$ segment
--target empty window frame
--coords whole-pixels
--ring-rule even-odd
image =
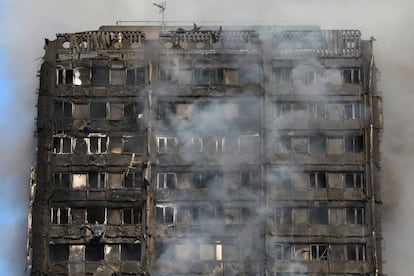
[[[363,244],[351,244],[349,245],[345,245],[346,251],[346,260],[349,261],[364,261],[365,259],[365,245]]]
[[[107,210],[105,207],[98,207],[94,206],[92,207],[87,207],[86,210],[86,222],[92,224],[98,223],[99,224],[106,224]]]
[[[55,173],[54,172],[52,182],[53,180],[53,186],[56,188],[70,188],[71,184],[71,174],[67,173]]]
[[[60,262],[64,262],[68,261],[69,257],[69,245],[67,244],[49,244],[49,262],[53,263]]]
[[[322,172],[312,172],[310,173],[309,174],[309,187],[312,189],[323,189],[327,188],[327,182],[326,173]]]
[[[240,135],[239,140],[239,151],[242,153],[255,153],[258,151],[259,147],[259,134],[254,134],[252,135]]]
[[[361,112],[362,114],[361,107],[361,103],[357,102],[353,103],[347,103],[343,104],[343,109],[344,119],[357,119],[361,118]]]
[[[54,136],[53,139],[53,153],[60,154],[68,154],[73,153],[73,149],[74,147],[73,142],[73,138],[72,137],[64,136]]]
[[[328,252],[329,246],[326,244],[311,244],[310,246],[311,252],[310,259],[312,260],[319,261],[328,260]]]
[[[311,224],[320,225],[327,225],[329,222],[329,215],[328,208],[326,207],[311,207],[310,210],[310,222]]]
[[[286,68],[281,67],[282,68],[273,68],[273,82],[276,84],[282,84],[287,85],[292,83],[292,68],[289,68],[285,67]]]
[[[53,224],[67,224],[71,222],[71,208],[51,208],[50,215],[50,222]]]
[[[311,117],[314,119],[325,119],[328,117],[326,116],[327,110],[327,105],[324,103],[311,103],[310,106],[311,113]]]
[[[211,171],[207,172],[195,172],[193,173],[192,182],[192,187],[196,189],[203,189],[211,186],[221,181],[222,177],[222,173],[217,171]]]
[[[104,85],[108,85],[109,83],[109,69],[106,67],[101,66],[97,66],[92,68],[91,84],[94,86]]]
[[[94,172],[89,172],[88,175],[88,185],[89,189],[104,189],[106,186],[106,180],[107,178],[106,173]]]
[[[157,188],[163,189],[166,188],[170,189],[174,189],[176,188],[176,184],[177,178],[175,173],[157,173]]]
[[[164,206],[156,206],[156,220],[157,224],[171,224],[175,223],[176,213],[176,208],[172,207]]]
[[[128,172],[130,173],[126,173],[124,179],[123,184],[123,188],[142,188],[142,173],[140,172]]]
[[[157,116],[158,120],[169,120],[175,117],[176,113],[176,103],[174,102],[159,102],[158,105],[158,109]]]
[[[320,68],[315,68],[306,72],[305,81],[305,83],[309,85],[314,84],[322,84],[325,80],[325,73],[324,69]]]
[[[347,153],[361,153],[363,150],[363,136],[345,136],[344,139],[344,151]]]
[[[361,77],[360,74],[360,69],[358,68],[343,68],[342,70],[342,74],[344,83],[348,83],[359,84],[360,82]]]
[[[194,78],[193,80],[195,85],[213,85],[222,84],[224,79],[223,77],[224,69],[222,68],[194,68],[193,73]]]
[[[310,260],[310,248],[309,244],[294,244],[293,247],[293,259],[297,261],[306,261]]]
[[[293,111],[292,108],[292,103],[288,102],[278,102],[274,103],[274,117],[276,118],[283,117],[291,115]]]
[[[140,261],[141,259],[141,243],[125,243],[120,245],[120,260],[123,261]]]
[[[309,147],[310,153],[326,153],[326,137],[324,136],[311,136],[309,139]]]
[[[107,103],[105,102],[91,102],[90,105],[90,118],[93,119],[106,119],[107,115]]]
[[[275,209],[274,220],[275,224],[280,225],[288,225],[292,224],[292,208],[288,207],[279,207]]]
[[[258,182],[258,176],[257,172],[252,171],[249,171],[245,172],[240,172],[240,187],[243,188],[254,188],[257,186]]]
[[[346,211],[346,224],[356,225],[360,225],[364,224],[364,208],[347,208]]]
[[[140,224],[141,222],[141,215],[142,211],[141,208],[123,208],[122,211],[122,224]]]
[[[85,247],[85,260],[88,261],[100,261],[104,260],[104,244],[86,244]]]
[[[56,119],[68,119],[72,118],[73,106],[71,102],[63,101],[55,101],[54,104],[54,115]]]
[[[276,243],[275,246],[275,259],[278,261],[287,261],[292,260],[292,245],[288,243]]]
[[[348,172],[346,173],[345,174],[345,188],[356,189],[363,189],[363,176],[362,172]]]
[[[57,69],[57,84],[72,84],[73,82],[74,74],[73,69]]]
[[[108,146],[109,140],[107,136],[99,135],[100,136],[96,135],[97,136],[91,136],[85,139],[88,146],[88,154],[103,154],[107,153]]]
[[[142,67],[132,68],[128,68],[126,71],[126,76],[127,74],[126,81],[126,85],[137,85],[144,84],[145,82],[145,68],[143,65]]]
[[[143,118],[144,110],[144,104],[141,102],[134,102],[132,103],[125,103],[124,106],[124,118],[127,119],[132,120],[141,119]]]
[[[143,153],[146,145],[146,141],[145,136],[124,136],[122,140],[123,140],[123,152],[126,153]]]
[[[242,67],[239,69],[240,75],[240,84],[242,85],[257,84],[261,84],[263,76],[262,77],[262,72],[261,68],[257,65],[251,65],[253,66],[248,66]]]
[[[88,178],[88,174],[86,173],[73,173],[71,179],[71,188],[74,189],[85,189],[87,186]]]
[[[176,145],[176,139],[175,137],[167,136],[157,136],[157,152],[160,153],[174,153]]]

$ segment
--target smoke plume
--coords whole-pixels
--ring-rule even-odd
[[[364,39],[374,36],[378,41],[373,45],[376,62],[381,71],[381,80],[379,85],[384,97],[384,119],[385,127],[382,148],[384,219],[384,248],[385,272],[391,275],[410,275],[414,269],[414,254],[410,247],[414,242],[413,201],[411,197],[414,191],[411,178],[414,150],[411,142],[414,132],[411,120],[413,116],[413,105],[414,70],[412,64],[414,57],[414,40],[411,29],[414,24],[414,18],[411,13],[414,4],[409,0],[386,1],[368,0],[364,1],[350,0],[341,2],[316,0],[243,1],[215,0],[202,3],[186,0],[172,0],[167,3],[166,20],[188,20],[192,21],[213,20],[241,21],[246,19],[248,24],[262,23],[292,25],[319,25],[323,29],[361,29]],[[0,1],[1,23],[4,35],[0,43],[1,102],[0,173],[2,182],[0,186],[1,203],[0,208],[0,238],[2,242],[0,253],[0,272],[9,275],[23,275],[26,238],[26,214],[28,203],[28,188],[30,164],[35,162],[33,137],[37,80],[36,75],[43,53],[43,37],[53,39],[55,33],[93,30],[102,25],[114,24],[116,20],[160,20],[160,15],[151,2],[126,0],[116,1],[103,0],[83,1],[22,0],[18,1]]]

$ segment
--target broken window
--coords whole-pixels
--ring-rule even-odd
[[[175,221],[175,216],[176,211],[174,207],[157,206],[156,209],[156,220],[157,224],[173,224]]]
[[[68,154],[73,153],[73,148],[72,141],[73,141],[72,137],[62,136],[54,136],[53,139],[53,152],[59,154]]]
[[[294,260],[299,261],[305,261],[310,260],[310,254],[309,245],[305,244],[295,244],[293,247],[293,256]]]
[[[69,188],[71,185],[71,178],[69,173],[54,173],[53,176],[53,186],[57,188]]]
[[[286,85],[291,84],[292,80],[291,73],[292,69],[290,68],[273,68],[273,82],[276,84],[282,84]]]
[[[126,173],[124,178],[123,185],[124,188],[142,188],[142,174],[139,172],[128,172],[130,173]]]
[[[239,148],[241,153],[255,153],[258,151],[259,145],[259,134],[254,134],[252,135],[240,135],[239,140]]]
[[[158,105],[158,111],[157,116],[158,120],[164,120],[168,121],[174,117],[176,113],[176,103],[174,102],[159,102]]]
[[[123,120],[124,116],[124,104],[120,103],[109,103],[109,117],[108,115],[109,120]]]
[[[324,103],[314,103],[309,106],[311,106],[311,110],[312,118],[317,119],[326,119],[326,104]]]
[[[320,69],[310,69],[310,71],[307,71],[306,74],[305,79],[305,83],[309,85],[312,84],[320,84],[324,82],[325,80],[325,73],[323,69],[319,68]]]
[[[98,224],[102,224],[106,223],[106,208],[102,207],[87,207],[86,211],[87,215],[86,219],[87,223],[93,224],[98,223]]]
[[[84,173],[74,173],[76,174],[72,174],[72,177],[71,188],[76,189],[85,189],[87,186],[87,180],[88,174]]]
[[[67,244],[49,244],[49,260],[51,263],[60,262],[64,262],[68,261],[69,257],[69,245]]]
[[[309,138],[310,152],[313,153],[326,153],[326,137],[322,136],[312,136]]]
[[[240,183],[241,188],[252,188],[256,187],[258,180],[258,176],[256,172],[241,172],[240,175]]]
[[[313,173],[309,173],[309,187],[312,189],[323,189],[327,188],[326,175],[326,173],[320,172],[311,172]]]
[[[358,189],[362,189],[363,187],[363,176],[361,172],[357,172],[353,173],[345,173],[345,188]]]
[[[93,67],[92,70],[91,84],[94,86],[104,85],[108,85],[109,83],[109,69],[106,67]]]
[[[300,137],[292,137],[291,140],[292,146],[292,150],[297,153],[308,153],[308,139],[303,137],[299,138]]]
[[[344,118],[347,119],[357,119],[361,118],[361,104],[359,103],[348,103],[343,105],[344,113]]]
[[[346,223],[349,224],[354,224],[359,225],[364,224],[364,209],[362,208],[347,208],[346,211]]]
[[[105,102],[91,102],[90,105],[90,118],[93,119],[105,119],[107,116],[107,103]]]
[[[72,118],[72,104],[71,102],[61,101],[55,101],[54,106],[54,115],[56,119],[68,119]]]
[[[162,188],[175,189],[176,185],[176,174],[174,173],[158,173],[157,176],[157,188]]]
[[[160,153],[173,153],[175,150],[176,142],[174,137],[158,136],[157,139],[157,152]]]
[[[123,146],[123,151],[126,153],[142,153],[144,152],[145,142],[145,137],[143,136],[125,136],[123,140],[124,141]]]
[[[51,213],[50,222],[53,224],[66,224],[70,223],[70,217],[71,217],[70,213],[71,209],[69,208],[51,208]]]
[[[104,189],[106,185],[105,186],[106,180],[106,175],[105,173],[93,172],[89,172],[89,182],[88,180],[89,188],[92,189]]]
[[[287,243],[276,243],[275,248],[275,256],[276,260],[291,260],[292,258],[292,248],[291,244]]]
[[[291,137],[289,136],[283,136],[276,138],[278,148],[276,149],[278,153],[290,153],[292,150]]]
[[[140,224],[141,222],[141,214],[142,212],[140,208],[126,208],[122,209],[122,224]]]
[[[326,207],[311,207],[310,210],[310,223],[313,224],[320,225],[324,225],[328,224],[329,220],[328,217],[328,208]]]
[[[73,69],[57,69],[57,84],[72,84],[73,82],[74,77],[74,73]]]
[[[188,103],[176,103],[176,115],[177,119],[190,119],[192,114],[192,104]]]
[[[291,224],[292,224],[292,208],[288,207],[279,207],[275,209],[275,215],[274,220],[275,224],[281,225],[286,224],[286,225]]]
[[[108,173],[108,184],[107,186],[108,188],[117,189],[121,188],[121,186],[123,179],[123,174],[121,173]]]
[[[136,102],[132,103],[126,103],[124,106],[124,118],[127,119],[131,120],[142,119],[144,111],[144,104],[141,102],[134,103]]]
[[[236,69],[225,69],[224,74],[224,83],[227,85],[238,85],[240,82],[239,71]]]
[[[309,209],[307,208],[294,208],[293,211],[293,220],[294,224],[298,225],[299,224],[309,224]]]
[[[110,77],[111,81],[110,81],[112,85],[122,85],[124,84],[125,76],[125,70],[121,69],[111,69],[110,73]]]
[[[135,85],[144,84],[145,82],[145,67],[139,67],[137,68],[128,68],[126,71],[127,76],[126,80],[126,84],[129,85]]]
[[[261,84],[263,76],[262,77],[261,69],[258,65],[254,65],[252,66],[244,67],[240,68],[240,84],[242,85],[257,84]]]
[[[223,83],[223,72],[224,72],[223,68],[196,68],[193,70],[194,76],[194,84],[201,85],[205,85],[209,84],[211,85],[215,85]]]
[[[91,136],[87,138],[85,138],[85,140],[88,146],[88,154],[102,154],[107,153],[108,141],[109,143],[108,137],[104,136]]]
[[[140,261],[141,259],[141,244],[139,243],[129,243],[127,244],[121,244],[121,252],[120,256],[121,261]]]
[[[321,261],[322,260],[328,260],[328,250],[329,246],[326,244],[312,244],[311,246],[310,244],[311,252],[311,260]]]
[[[274,116],[275,118],[284,117],[290,115],[292,112],[292,104],[289,102],[278,102],[274,104]]]
[[[361,136],[348,136],[344,137],[345,152],[350,153],[361,153],[363,149],[363,137]]]
[[[86,244],[85,247],[85,260],[88,261],[100,261],[104,260],[104,245],[102,244]]]
[[[354,244],[350,245],[346,245],[346,260],[351,261],[364,261],[365,259],[365,245],[361,244]]]
[[[74,118],[77,119],[89,119],[90,117],[90,109],[88,104],[84,103],[77,103],[76,105],[75,103],[74,114]]]
[[[343,80],[346,83],[350,83],[359,84],[360,82],[360,72],[359,68],[345,68],[342,70]]]

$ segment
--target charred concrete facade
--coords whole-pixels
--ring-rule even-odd
[[[96,31],[60,34],[52,41],[46,40],[44,61],[41,67],[37,125],[38,156],[29,247],[33,250],[29,257],[32,275],[364,275],[382,275],[380,205],[380,164],[379,143],[382,126],[381,97],[376,88],[376,69],[373,61],[372,42],[363,40],[357,30],[321,30],[315,27],[281,27],[275,26],[190,28],[137,26],[105,26]]]

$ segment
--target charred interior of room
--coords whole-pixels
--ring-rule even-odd
[[[40,73],[37,126],[37,166],[32,172],[31,212],[29,218],[28,263],[32,275],[255,275],[277,276],[298,275],[382,275],[381,236],[380,159],[379,145],[382,128],[382,98],[376,88],[376,71],[371,40],[362,40],[358,30],[324,30],[311,26],[286,27],[278,26],[196,26],[188,27],[132,26],[104,26],[95,31],[58,34],[56,40],[45,40],[45,54]]]

